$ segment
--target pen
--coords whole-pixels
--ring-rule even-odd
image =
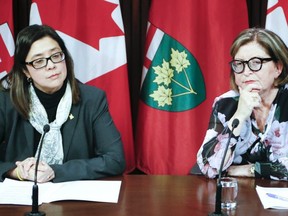
[[[266,195],[272,198],[278,199],[279,200],[288,202],[288,198],[274,194],[270,193],[266,193]]]

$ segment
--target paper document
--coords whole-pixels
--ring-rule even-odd
[[[102,202],[117,203],[118,201],[120,190],[121,185],[121,181],[85,180],[87,181],[74,181],[59,183],[54,183],[50,182],[46,183],[39,183],[38,186],[39,190],[38,194],[39,200],[39,206],[43,203],[48,203],[56,201],[67,200],[74,200],[89,201]],[[9,204],[28,205],[32,205],[32,192],[33,182],[23,181],[18,181],[10,179],[5,179],[4,183],[0,183],[0,204]]]
[[[278,209],[288,209],[288,188],[284,188],[268,187],[264,187],[256,186],[256,190],[264,208],[265,209],[269,208]]]

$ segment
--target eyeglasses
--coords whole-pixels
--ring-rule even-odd
[[[235,73],[239,74],[243,72],[245,68],[245,64],[247,64],[247,65],[251,71],[256,72],[260,70],[261,70],[262,66],[263,63],[268,62],[274,60],[273,58],[265,58],[253,57],[247,61],[237,60],[233,60],[230,62],[229,63],[232,69]]]
[[[58,63],[63,61],[65,58],[65,54],[62,52],[58,52],[53,54],[49,57],[47,58],[41,58],[34,60],[30,62],[25,62],[25,64],[30,65],[34,68],[36,69],[40,69],[46,67],[48,63],[48,60],[50,60],[54,63]]]

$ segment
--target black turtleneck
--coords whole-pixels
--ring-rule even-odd
[[[56,117],[56,113],[58,105],[65,92],[67,83],[66,80],[63,85],[59,90],[52,94],[48,94],[40,90],[34,85],[35,92],[41,103],[44,107],[46,111],[48,118],[49,123],[54,121]],[[41,135],[35,128],[34,131],[34,141],[35,139],[34,146],[34,153],[35,155],[41,136]]]
[[[55,120],[57,108],[59,103],[65,92],[66,88],[66,82],[64,82],[63,86],[57,91],[56,92],[52,94],[48,94],[38,89],[34,86],[35,92],[41,103],[44,107],[47,113],[49,123]]]

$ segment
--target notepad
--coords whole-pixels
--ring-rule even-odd
[[[264,208],[265,209],[271,208],[276,209],[288,209],[288,188],[267,187],[264,187],[256,186],[256,190]]]
[[[70,200],[92,201],[97,202],[102,202],[117,203],[120,191],[121,181],[115,181],[109,180],[105,181],[101,180],[88,180],[84,181],[73,181],[58,183],[54,183],[50,182],[46,183],[38,183],[39,193],[39,206],[43,203],[48,203],[57,201]],[[10,179],[5,179],[4,183],[0,183],[0,204],[7,204],[28,205],[32,205],[32,192],[33,182],[25,181],[18,181]]]

